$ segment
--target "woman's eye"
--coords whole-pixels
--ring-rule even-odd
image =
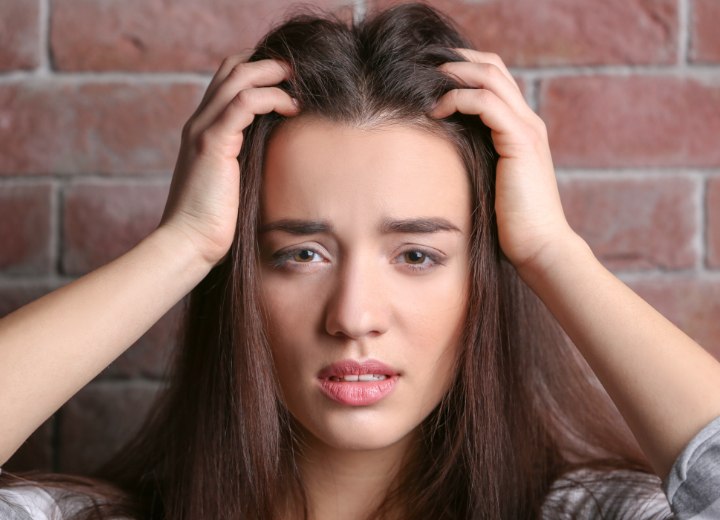
[[[398,258],[397,263],[405,264],[405,267],[413,271],[425,271],[430,269],[441,263],[439,255],[434,254],[420,250],[409,250],[400,254]]]
[[[308,249],[302,249],[294,252],[292,257],[294,261],[302,263],[307,263],[312,262],[315,257],[319,255],[313,251]]]
[[[324,257],[312,249],[304,248],[282,251],[273,254],[270,263],[272,267],[280,269],[284,268],[289,269],[303,269],[299,266],[302,264],[318,264],[324,262]]]
[[[410,251],[405,253],[404,254],[404,258],[407,263],[417,265],[422,264],[427,257],[427,255],[420,251]]]

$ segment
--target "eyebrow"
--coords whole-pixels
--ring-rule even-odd
[[[434,217],[430,218],[390,219],[383,220],[379,230],[384,234],[400,233],[413,234],[425,234],[441,232],[460,232],[459,228],[444,218]],[[262,234],[274,231],[281,231],[295,235],[307,235],[329,233],[333,232],[333,227],[329,222],[322,220],[282,219],[259,226],[258,233]]]
[[[434,217],[436,218],[422,218],[394,220],[390,219],[385,219],[381,226],[382,233],[434,233],[444,231],[460,232],[460,229],[446,219]]]
[[[262,234],[274,231],[281,231],[295,235],[304,235],[328,233],[332,230],[332,226],[326,221],[319,221],[295,219],[283,219],[265,224],[258,228],[258,233]]]

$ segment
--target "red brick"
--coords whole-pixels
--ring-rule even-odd
[[[56,417],[53,415],[38,428],[20,447],[15,453],[3,466],[3,472],[20,472],[34,470],[39,471],[50,472],[54,471],[53,462],[53,434]]]
[[[455,20],[476,48],[496,52],[511,66],[525,66],[674,63],[676,59],[678,23],[676,0],[606,0],[600,3],[572,0],[487,0],[481,1],[439,0],[431,2],[432,6],[444,11]],[[369,0],[372,7],[385,7],[403,2],[400,0]]]
[[[216,69],[224,57],[252,48],[273,23],[278,21],[290,6],[285,0],[272,0],[245,2],[233,0],[214,0],[203,2],[192,0],[102,0],[55,0],[52,5],[51,42],[56,66],[63,70],[105,71],[111,70],[160,71],[210,71]],[[317,0],[308,3],[331,9],[352,5],[351,0]],[[350,14],[352,9],[347,7],[340,11]]]
[[[716,178],[709,181],[706,202],[708,232],[707,239],[707,246],[708,250],[707,259],[707,265],[712,268],[720,268],[720,179]]]
[[[636,281],[628,284],[639,294],[665,316],[717,358],[720,359],[720,305],[720,282],[717,278],[705,279],[699,276],[685,276],[678,279],[670,278]]]
[[[643,269],[652,268],[677,269],[693,267],[698,255],[694,245],[697,232],[695,198],[696,184],[688,179],[674,178],[631,180],[627,179],[575,179],[561,179],[560,186],[564,209],[571,226],[586,240],[600,260],[611,269]]]
[[[547,124],[550,142],[556,165],[574,167],[698,166],[703,167],[720,165],[720,148],[717,144],[717,137],[720,133],[720,84],[705,84],[695,80],[670,77],[617,77],[592,76],[556,78],[543,83],[540,90],[540,114]]]
[[[91,383],[77,393],[61,410],[59,417],[59,433],[60,445],[58,455],[59,471],[86,475],[114,454],[132,435],[138,431],[153,402],[159,388],[159,384],[149,382],[138,381],[134,382],[113,382]]]
[[[39,34],[39,0],[0,0],[0,70],[7,70],[30,69],[35,68],[39,62],[40,45]]]
[[[172,169],[178,150],[182,125],[190,116],[198,103],[201,92],[200,85],[171,84],[75,83],[30,81],[26,83],[0,85],[0,142],[2,146],[0,157],[0,174],[119,173],[165,172]]]
[[[692,12],[691,25],[691,34],[690,61],[695,62],[716,63],[720,62],[720,33],[718,30],[718,21],[720,21],[720,3],[716,0],[693,0],[691,7]]]
[[[64,238],[62,260],[64,274],[83,274],[104,264],[126,252],[148,235],[159,223],[168,193],[168,184],[149,183],[137,184],[115,182],[74,184],[65,191],[63,213],[63,234]]]
[[[52,188],[47,182],[34,185],[8,185],[0,186],[0,272],[11,274],[40,274],[49,272],[51,261],[50,252],[51,200]]]

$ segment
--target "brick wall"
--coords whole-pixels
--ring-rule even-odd
[[[720,357],[720,35],[720,3],[716,0],[450,0],[431,2],[451,14],[480,48],[500,53],[523,84],[527,99],[546,121],[568,218],[604,263],[711,352]],[[222,57],[249,48],[290,3],[276,0],[0,0],[0,316],[125,252],[155,227],[162,211],[183,124]],[[107,457],[137,426],[161,382],[166,355],[173,346],[177,307],[52,417],[31,438],[5,467],[9,470],[36,469],[82,473]],[[313,3],[358,14],[371,7],[394,4],[388,0],[322,0]]]

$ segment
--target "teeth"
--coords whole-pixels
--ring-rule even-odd
[[[364,382],[373,381],[378,381],[387,379],[387,375],[377,374],[364,374],[360,375],[346,375],[341,377],[335,376],[329,378],[334,381],[341,382],[351,382],[366,381]]]
[[[359,380],[362,381],[371,381],[382,380],[386,379],[386,375],[370,374],[359,375]]]

